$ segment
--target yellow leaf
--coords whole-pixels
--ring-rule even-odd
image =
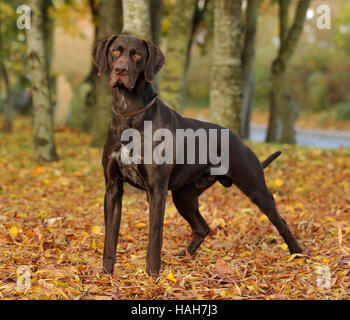
[[[92,227],[91,230],[92,234],[99,235],[101,232],[101,227],[96,225]]]
[[[133,241],[134,241],[134,238],[132,236],[128,235],[125,236],[125,237],[130,240]]]
[[[265,222],[269,220],[267,216],[266,215],[262,215],[259,219],[260,222]]]
[[[61,254],[57,261],[57,264],[59,264],[63,262],[64,258],[64,254]]]
[[[224,290],[220,292],[220,295],[223,297],[232,298],[230,297],[235,297],[237,296],[233,293],[229,291],[225,290]]]
[[[176,283],[177,281],[178,280],[174,277],[173,273],[169,273],[166,278],[167,279]]]
[[[288,250],[288,245],[285,243],[284,242],[281,246],[282,249],[284,250]]]
[[[299,202],[298,202],[294,204],[294,207],[302,209],[304,208],[304,204]]]
[[[241,252],[240,257],[244,257],[252,255],[253,254],[249,251],[246,251],[242,253]]]
[[[139,223],[135,225],[134,228],[139,229],[146,227],[146,224],[144,223]]]
[[[345,161],[344,158],[337,158],[337,163],[340,165],[344,164]]]
[[[88,233],[86,232],[84,232],[83,238],[80,243],[83,244],[88,236]]]
[[[339,225],[338,228],[338,242],[341,247],[342,245],[342,231]]]
[[[97,241],[93,240],[91,246],[93,250],[95,250],[97,246],[96,247],[96,242]]]
[[[19,231],[18,227],[14,226],[13,226],[8,230],[10,231],[8,231],[11,237],[15,237],[18,233]]]
[[[276,179],[274,182],[274,186],[277,187],[281,187],[284,183],[284,181],[280,179]]]

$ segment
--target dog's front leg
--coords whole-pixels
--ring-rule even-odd
[[[102,271],[105,273],[113,274],[114,266],[116,258],[116,249],[118,241],[121,218],[122,204],[123,186],[123,182],[119,180],[112,180],[106,183],[106,189],[104,203],[105,232],[104,250],[103,257],[103,267]]]
[[[149,204],[149,234],[147,254],[146,271],[149,275],[158,275],[161,267],[161,259],[162,237],[164,215],[167,192],[167,186],[157,186],[149,189],[147,193]]]

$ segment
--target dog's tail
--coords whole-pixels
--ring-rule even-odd
[[[276,152],[271,155],[261,163],[263,169],[264,169],[270,165],[277,157],[281,155],[281,153],[283,152],[279,151],[277,152]]]

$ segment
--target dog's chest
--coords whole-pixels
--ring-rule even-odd
[[[120,174],[124,181],[128,182],[133,185],[140,188],[144,189],[144,181],[142,175],[140,174],[139,167],[140,165],[133,162],[129,163],[124,159],[127,159],[130,152],[128,145],[120,144],[116,149],[109,154],[109,158],[112,160],[115,160],[118,167],[119,174]]]

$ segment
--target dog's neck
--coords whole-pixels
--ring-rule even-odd
[[[112,89],[113,97],[113,107],[116,112],[122,114],[126,114],[134,112],[143,108],[155,97],[155,93],[151,84],[147,82],[143,79],[138,79],[133,90],[125,89],[127,88],[118,85]]]

